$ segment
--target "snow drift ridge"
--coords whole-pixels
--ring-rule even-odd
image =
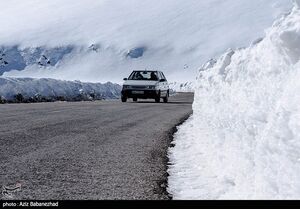
[[[44,78],[43,79],[25,78],[8,78],[0,77],[0,103],[6,101],[11,102],[15,102],[17,95],[22,95],[21,98],[29,102],[52,101],[63,100],[72,101],[76,100],[79,101],[84,100],[115,99],[120,97],[121,89],[120,85],[109,82],[103,84],[99,83],[85,83],[78,81],[67,81]]]
[[[198,75],[195,96],[195,101],[193,105],[194,114],[190,120],[180,128],[175,137],[175,147],[170,150],[170,160],[172,164],[169,169],[169,192],[174,195],[174,199],[300,199],[300,193],[300,93],[300,4],[300,0],[295,0],[295,6],[291,13],[286,15],[274,23],[272,27],[268,30],[264,39],[248,48],[229,51],[216,61],[211,61],[202,67]]]

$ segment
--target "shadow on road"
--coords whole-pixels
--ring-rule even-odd
[[[139,104],[166,104],[164,105],[173,104],[190,104],[194,103],[192,101],[190,102],[177,102],[177,101],[165,103],[163,102],[158,103],[150,101],[140,101],[138,102],[130,102],[128,103]]]
[[[194,94],[192,93],[180,93],[178,94],[170,97],[168,103],[164,103],[162,100],[160,103],[156,103],[153,99],[146,100],[142,99],[137,101],[138,102],[134,102],[131,100],[129,100],[128,103],[135,104],[157,104],[174,105],[189,105],[193,104],[194,96]]]

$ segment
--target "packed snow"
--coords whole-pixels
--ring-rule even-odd
[[[170,174],[168,190],[176,199],[300,199],[300,82],[300,1],[297,0],[291,13],[287,14],[275,22],[271,28],[267,30],[265,38],[254,42],[250,47],[236,50],[230,49],[220,59],[212,60],[201,68],[196,82],[195,99],[193,106],[194,114],[184,125],[180,126],[174,141],[175,147],[170,149],[169,154],[170,161],[169,174]]]
[[[53,101],[61,100],[66,101],[96,100],[103,99],[115,99],[120,97],[121,87],[120,85],[111,83],[109,82],[104,84],[98,83],[85,83],[78,81],[66,81],[51,79],[17,78],[0,78],[0,102],[30,102]]]
[[[246,46],[257,37],[263,36],[265,28],[273,22],[277,17],[291,8],[286,0],[251,0],[208,0],[204,1],[194,0],[125,0],[45,0],[41,1],[33,0],[0,0],[1,7],[0,18],[0,53],[4,54],[0,63],[0,73],[7,77],[21,77],[50,78],[68,80],[78,80],[92,82],[107,82],[122,83],[122,78],[129,75],[132,70],[155,69],[164,71],[169,81],[183,83],[189,82],[196,77],[197,70],[199,63],[203,63],[210,58],[220,54],[229,47]]]

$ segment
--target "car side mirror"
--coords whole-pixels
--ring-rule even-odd
[[[160,79],[160,82],[166,82],[166,79]]]
[[[129,79],[127,78],[122,79],[125,81],[126,81]]]

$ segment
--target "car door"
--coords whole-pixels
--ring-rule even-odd
[[[168,92],[169,88],[168,82],[163,72],[161,72],[162,76],[165,81],[164,84],[165,90],[167,90]]]
[[[165,96],[166,96],[167,93],[169,88],[168,85],[167,81],[165,77],[162,72],[157,73],[159,74],[159,80],[163,80],[164,81],[160,81],[160,85],[161,91],[164,97]]]

